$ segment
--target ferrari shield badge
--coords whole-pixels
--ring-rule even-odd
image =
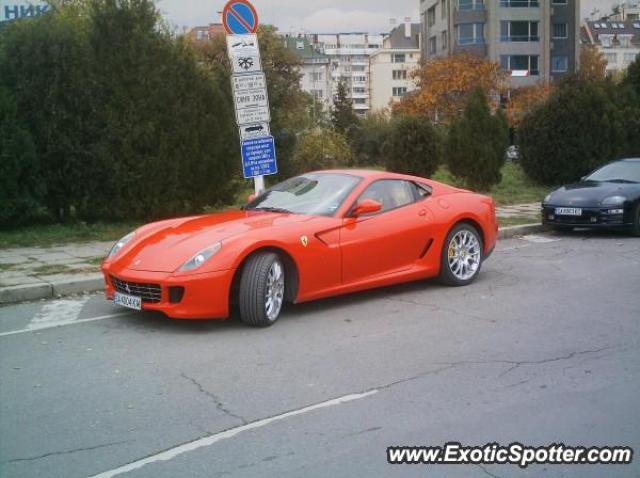
[[[300,240],[303,246],[306,247],[308,246],[308,237],[305,235],[304,235],[300,237]]]

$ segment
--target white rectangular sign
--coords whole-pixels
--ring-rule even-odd
[[[270,130],[269,123],[265,122],[263,123],[257,123],[244,125],[239,128],[240,136],[241,140],[250,139],[260,137],[270,136]]]
[[[257,38],[257,34],[248,34],[244,35],[227,35],[226,39],[228,52],[234,74],[253,73],[261,71],[261,64]]]
[[[268,108],[268,100],[266,87],[261,89],[256,89],[238,92],[234,92],[235,107],[237,111],[248,109],[261,108],[261,107]]]
[[[258,108],[244,109],[236,111],[237,122],[239,126],[249,125],[255,123],[266,123],[270,121],[270,113],[268,107],[260,107]]]
[[[264,73],[258,73],[256,74],[234,75],[232,77],[232,87],[235,92],[239,92],[256,89],[262,88],[266,88],[266,79]]]

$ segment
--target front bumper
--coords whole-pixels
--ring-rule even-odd
[[[104,265],[102,269],[105,281],[105,294],[107,299],[112,300],[118,282],[120,292],[127,293],[122,287],[122,283],[129,284],[133,295],[143,295],[142,310],[159,311],[171,318],[180,319],[200,319],[227,318],[229,314],[229,301],[231,285],[235,270],[230,270],[199,274],[176,276],[169,273],[138,271],[127,269],[115,271]],[[142,290],[148,290],[149,286],[159,287],[159,294],[148,295],[138,293]],[[183,287],[183,294],[170,294],[170,290],[178,290]],[[139,285],[144,287],[137,287],[133,284]]]
[[[629,214],[627,210],[622,208],[606,207],[594,207],[580,208],[582,212],[581,216],[563,215],[556,214],[556,208],[566,206],[556,205],[543,205],[542,210],[542,223],[546,225],[557,226],[580,227],[590,228],[605,227],[628,227],[632,225],[632,221],[628,218]],[[622,213],[610,213],[616,209],[621,209]]]

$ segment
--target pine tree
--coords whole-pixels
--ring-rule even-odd
[[[357,116],[353,110],[353,105],[352,101],[348,96],[346,81],[340,81],[337,89],[337,93],[334,99],[334,104],[331,116],[331,120],[334,130],[339,133],[349,137],[353,129],[357,126],[359,121]]]
[[[471,93],[462,117],[452,124],[449,131],[446,151],[449,169],[453,175],[461,179],[472,189],[482,191],[488,191],[492,185],[499,183],[501,179],[501,169],[505,161],[505,152],[508,145],[508,128],[505,116],[500,109],[496,114],[491,114],[486,93],[482,89],[478,88]]]
[[[386,159],[386,166],[389,171],[426,177],[432,176],[441,162],[441,148],[440,137],[431,122],[426,116],[412,115],[402,115],[393,121],[383,149]]]

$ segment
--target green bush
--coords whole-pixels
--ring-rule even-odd
[[[5,89],[0,87],[0,226],[12,226],[27,222],[39,213],[40,201],[43,194],[43,185],[34,145],[31,136],[27,130],[22,127],[18,118],[16,106],[13,100]]]
[[[475,190],[488,191],[492,185],[499,183],[501,179],[501,170],[505,160],[505,152],[508,145],[508,128],[506,118],[500,109],[495,115],[491,113],[487,97],[483,89],[476,89],[471,93],[462,117],[452,123],[448,132],[446,153],[449,169],[454,176],[462,179],[467,186]]]
[[[384,150],[383,148],[390,131],[390,121],[383,113],[378,114],[372,113],[363,118],[356,127],[352,130],[351,139],[351,143],[355,158],[355,163],[359,166],[384,166],[385,162]]]
[[[437,169],[441,162],[441,139],[428,117],[415,115],[405,115],[393,118],[388,136],[384,144],[383,150],[386,160],[386,166],[389,171],[426,177],[431,177]]]
[[[42,173],[42,183],[46,187],[43,202],[55,219],[149,219],[202,211],[202,207],[231,199],[232,177],[238,173],[240,164],[238,140],[228,82],[201,65],[187,41],[174,36],[163,24],[154,3],[149,0],[92,0],[87,2],[64,2],[43,16],[12,24],[3,32],[0,44],[0,83],[13,94],[22,123],[31,135]]]
[[[525,117],[517,133],[521,165],[529,177],[542,184],[553,185],[575,181],[595,168],[607,162],[618,158],[628,147],[625,119],[616,100],[618,93],[617,86],[608,81],[602,82],[579,80],[574,78],[561,83],[552,94],[547,102],[539,106]]]
[[[316,170],[350,167],[353,163],[353,156],[349,144],[344,136],[332,129],[324,129],[318,128],[305,133],[298,141],[294,152],[292,162],[295,175]]]

